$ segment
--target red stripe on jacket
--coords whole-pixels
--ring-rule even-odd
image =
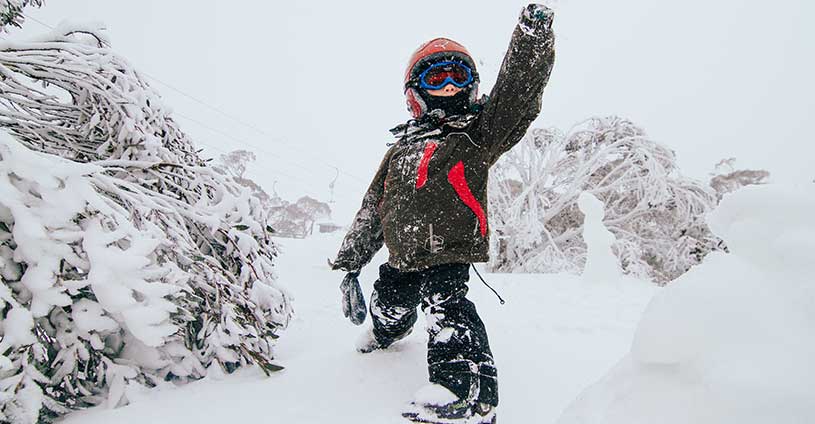
[[[471,209],[478,219],[481,234],[484,238],[487,233],[487,218],[481,205],[472,193],[468,185],[465,175],[465,170],[463,162],[459,161],[448,173],[448,180],[461,200]]]
[[[433,154],[438,146],[436,142],[430,142],[426,145],[423,156],[419,164],[416,185],[416,189],[422,188],[427,182],[428,170],[429,163],[431,159]]]

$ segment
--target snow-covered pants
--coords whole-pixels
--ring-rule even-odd
[[[379,343],[386,346],[407,334],[412,328],[417,318],[417,306],[421,305],[427,320],[429,380],[447,388],[461,398],[493,405],[498,405],[497,374],[484,325],[478,315],[474,304],[465,298],[468,291],[469,264],[445,264],[414,272],[402,272],[386,264],[379,266],[380,278],[375,282],[370,307],[375,337]]]

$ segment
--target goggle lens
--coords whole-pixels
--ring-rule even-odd
[[[420,87],[428,89],[440,89],[450,83],[460,88],[465,87],[473,81],[472,73],[469,67],[460,63],[454,62],[444,62],[433,65],[421,74],[420,79]]]

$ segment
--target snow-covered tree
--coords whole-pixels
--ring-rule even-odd
[[[254,162],[256,160],[256,156],[253,152],[244,150],[237,150],[221,155],[218,159],[216,166],[229,175],[239,178],[244,178],[245,173],[250,163]]]
[[[563,133],[554,129],[535,129],[517,146],[502,158],[493,169],[489,186],[491,206],[491,270],[504,272],[580,272],[585,264],[585,244],[581,237],[583,216],[577,205],[578,196],[586,190],[605,203],[606,212],[604,223],[616,237],[614,249],[625,272],[664,283],[674,279],[702,260],[709,251],[725,247],[705,224],[704,217],[716,204],[716,197],[710,188],[682,176],[677,169],[673,152],[648,138],[642,129],[626,119],[609,117],[590,119]]]
[[[722,159],[723,160],[716,164],[711,174],[710,185],[716,192],[718,200],[721,200],[724,195],[728,193],[733,192],[744,186],[765,184],[769,181],[770,173],[764,170],[735,169],[735,158]]]
[[[269,209],[234,178],[209,166],[163,105],[162,99],[125,60],[113,53],[102,33],[93,27],[64,26],[38,41],[0,44],[0,125],[9,133],[0,135],[0,322],[0,422],[42,423],[70,410],[100,404],[116,406],[126,402],[129,387],[153,386],[167,380],[182,382],[254,363],[269,373],[280,368],[273,363],[272,344],[291,317],[290,299],[274,280],[275,247],[270,238]]]
[[[314,224],[322,220],[326,220],[330,219],[331,213],[330,205],[307,196],[303,196],[294,203],[285,202],[277,206],[272,208],[272,226],[277,236],[301,238],[309,235],[313,233]]]
[[[252,196],[260,200],[266,207],[270,208],[279,205],[281,199],[276,199],[272,197],[258,184],[253,180],[244,175],[250,163],[255,161],[256,157],[254,153],[246,150],[236,150],[220,156],[216,161],[215,168],[221,172],[233,178],[236,182],[249,190]]]

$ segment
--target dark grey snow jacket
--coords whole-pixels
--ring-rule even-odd
[[[489,234],[488,222],[487,187],[489,169],[500,157],[520,140],[540,111],[542,94],[550,75],[554,61],[554,38],[550,21],[536,20],[523,15],[515,29],[495,85],[482,110],[474,115],[438,124],[437,136],[429,136],[413,142],[398,141],[388,150],[364,198],[361,206],[333,264],[334,270],[359,271],[385,243],[390,253],[389,265],[402,271],[415,271],[442,264],[484,262],[488,260]]]

